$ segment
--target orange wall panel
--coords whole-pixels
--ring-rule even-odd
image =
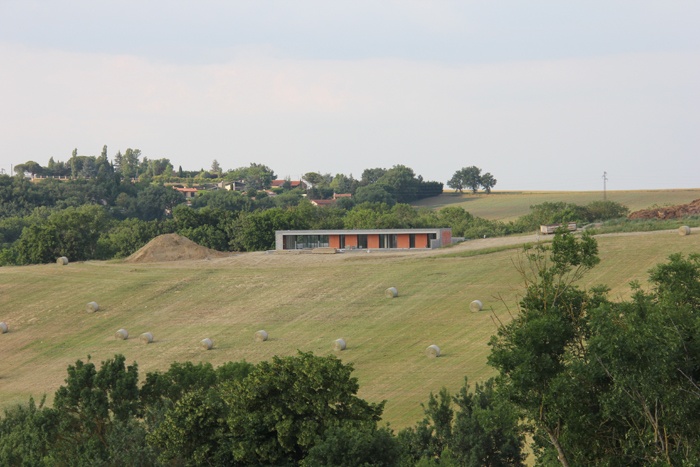
[[[340,236],[338,235],[330,235],[329,238],[329,246],[332,248],[340,248]]]
[[[346,248],[351,247],[357,247],[358,245],[358,240],[357,235],[346,235],[345,238],[345,246]]]
[[[367,247],[370,248],[379,248],[379,235],[377,234],[369,234],[367,238]]]
[[[409,234],[398,234],[397,237],[397,248],[410,248],[410,238]]]
[[[416,234],[415,237],[415,248],[429,248],[428,234]]]

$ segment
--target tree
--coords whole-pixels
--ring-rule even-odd
[[[487,173],[483,174],[480,179],[480,184],[486,192],[490,194],[491,193],[491,189],[496,185],[497,181],[491,174],[487,172]]]
[[[590,293],[577,288],[574,283],[599,262],[596,241],[585,232],[579,241],[571,234],[559,229],[550,247],[540,244],[526,250],[525,261],[519,264],[518,269],[525,282],[525,294],[520,303],[520,313],[509,323],[501,327],[490,342],[492,349],[489,361],[500,373],[500,389],[515,405],[519,407],[533,424],[535,437],[542,448],[553,447],[561,464],[567,466],[572,453],[567,453],[563,440],[566,420],[570,420],[573,414],[584,418],[590,416],[583,409],[590,398],[578,367],[587,359],[588,312],[605,302],[604,289],[594,289]],[[567,398],[557,397],[561,394],[568,394]]]
[[[390,193],[389,193],[385,187],[379,184],[371,184],[373,185],[361,186],[357,188],[354,198],[356,203],[359,204],[368,202],[373,203],[384,203],[390,206],[393,205],[397,202],[395,197]]]
[[[318,357],[308,353],[299,352],[295,357],[273,357],[272,361],[259,363],[247,377],[224,388],[222,397],[230,409],[227,421],[232,435],[232,450],[235,461],[247,465],[286,465],[300,462],[329,429],[345,424],[357,426],[375,426],[383,411],[383,403],[371,404],[355,396],[359,387],[356,379],[350,376],[353,369],[351,365],[345,365],[334,356]]]
[[[216,158],[212,162],[211,168],[211,172],[216,175],[220,177],[222,173],[222,170],[220,165]]]
[[[468,166],[460,169],[456,171],[448,182],[448,186],[461,193],[466,188],[470,189],[475,194],[481,186],[488,193],[490,193],[492,188],[496,185],[496,179],[489,173],[481,174],[481,169],[475,166]]]
[[[38,406],[31,397],[27,405],[19,405],[5,409],[4,415],[0,420],[0,465],[14,466],[25,465],[50,465],[50,451],[57,434],[57,415],[56,411],[44,408],[44,399]]]
[[[139,174],[139,158],[142,152],[138,149],[127,148],[123,155],[119,150],[114,158],[115,168],[124,178],[128,180],[137,177]]]
[[[408,455],[414,462],[436,460],[452,462],[456,465],[472,467],[491,466],[522,466],[524,458],[522,451],[524,440],[522,429],[519,424],[517,411],[506,401],[502,400],[496,392],[493,379],[489,380],[483,385],[477,384],[473,392],[469,391],[467,379],[456,396],[452,397],[444,387],[435,397],[431,392],[427,405],[423,405],[425,418],[413,428],[406,429],[399,433],[399,439]]]
[[[270,187],[272,181],[275,177],[274,171],[263,164],[251,163],[249,167],[241,167],[228,172],[225,177],[228,180],[239,181],[241,180],[245,182],[247,189],[258,190],[266,189]]]
[[[365,169],[362,174],[361,179],[361,185],[369,185],[375,183],[386,173],[386,169],[380,168],[374,168],[372,169]]]
[[[668,263],[656,265],[650,272],[651,291],[645,293],[637,283],[632,283],[633,295],[631,300],[599,307],[591,316],[589,351],[591,355],[588,372],[597,385],[595,393],[601,416],[596,422],[595,445],[578,432],[569,437],[578,442],[571,450],[583,450],[584,443],[589,444],[586,453],[596,463],[603,459],[613,465],[698,465],[700,460],[700,344],[697,340],[697,332],[700,326],[700,255],[695,254],[685,258],[679,254],[670,255]]]
[[[516,404],[533,427],[534,450],[540,464],[586,465],[697,465],[700,459],[700,346],[696,338],[700,323],[700,254],[684,258],[679,254],[671,255],[668,263],[658,265],[650,271],[651,292],[644,292],[639,284],[632,283],[632,299],[615,303],[608,300],[604,286],[582,291],[573,283],[597,263],[597,248],[592,238],[586,234],[578,241],[570,234],[558,232],[550,250],[538,245],[519,268],[526,279],[526,292],[520,304],[521,313],[510,323],[501,327],[491,342],[493,349],[488,361],[499,370],[498,391]]]
[[[389,428],[360,428],[353,426],[339,425],[341,426],[329,428],[321,439],[310,449],[308,455],[299,465],[308,467],[323,466],[350,467],[390,467],[398,465],[403,453],[400,445]]]
[[[106,461],[110,458],[109,437],[114,422],[127,423],[138,411],[139,404],[138,377],[138,368],[136,364],[125,367],[125,358],[121,355],[117,355],[112,359],[107,359],[98,371],[91,362],[85,363],[80,360],[68,367],[68,375],[65,386],[61,386],[55,394],[54,407],[58,414],[58,436],[52,449],[57,464],[75,465],[98,461]]]
[[[21,264],[32,264],[53,262],[58,256],[65,256],[76,261],[90,259],[96,259],[98,255],[98,244],[101,234],[110,228],[109,214],[102,206],[85,205],[78,208],[69,207],[65,210],[53,212],[45,221],[29,226],[23,230],[17,244],[18,258]]]
[[[453,175],[451,179],[447,182],[447,185],[451,188],[455,190],[459,193],[462,193],[465,186],[464,187],[464,182],[461,175],[459,171],[454,174]]]
[[[311,188],[316,188],[327,187],[330,183],[332,179],[330,175],[328,174],[325,175],[317,172],[309,172],[304,174],[302,178],[309,186]]]
[[[377,185],[384,185],[390,188],[392,193],[398,202],[403,203],[409,202],[418,198],[418,186],[422,180],[416,178],[414,171],[410,168],[403,165],[395,165],[384,173],[377,181]]]
[[[94,178],[97,174],[97,169],[94,157],[85,157],[83,160],[82,167],[79,174],[82,178]]]
[[[356,187],[357,181],[352,178],[352,176],[348,177],[343,174],[336,174],[329,186],[335,191],[333,192],[341,194],[348,193],[353,193]]]
[[[160,451],[160,459],[164,464],[215,465],[231,465],[233,460],[228,440],[230,434],[226,420],[228,410],[220,395],[220,385],[227,382],[242,380],[249,374],[254,366],[244,361],[227,363],[215,369],[208,363],[194,364],[190,362],[172,364],[167,372],[155,372],[149,373],[141,390],[141,401],[147,409],[146,417],[150,425],[155,427],[148,437],[150,443]]]
[[[144,189],[138,192],[137,199],[137,205],[139,213],[139,217],[144,220],[148,220],[163,219],[176,206],[184,201],[184,195],[181,193],[169,187],[153,185],[149,185]]]
[[[216,391],[195,390],[185,393],[165,415],[164,419],[148,437],[150,443],[158,447],[160,451],[159,460],[165,465],[233,465],[234,461],[231,451],[229,438],[230,432],[226,423],[226,407]]]
[[[472,166],[461,169],[461,176],[465,187],[471,189],[472,193],[476,193],[481,185],[481,169],[475,166]]]

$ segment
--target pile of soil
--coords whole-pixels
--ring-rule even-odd
[[[676,219],[689,216],[700,215],[700,199],[697,199],[688,204],[642,210],[631,213],[628,217],[630,219]]]
[[[185,237],[173,233],[161,235],[155,238],[125,260],[125,262],[134,263],[161,262],[168,261],[191,260],[202,260],[226,257],[231,254],[210,249],[197,244]]]

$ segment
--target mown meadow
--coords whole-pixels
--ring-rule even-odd
[[[4,406],[51,394],[64,382],[67,365],[89,357],[97,363],[118,353],[126,355],[127,363],[138,362],[141,373],[166,368],[174,361],[212,362],[215,366],[228,361],[246,360],[253,363],[279,355],[293,355],[299,350],[324,355],[331,353],[334,339],[345,338],[349,348],[336,354],[345,362],[352,363],[361,387],[359,395],[373,402],[387,400],[384,419],[396,429],[414,424],[422,415],[420,403],[443,386],[455,392],[467,376],[471,382],[482,381],[495,373],[487,364],[488,342],[498,322],[507,322],[515,312],[522,285],[515,266],[523,250],[519,246],[476,256],[481,240],[477,240],[431,253],[350,253],[333,255],[245,253],[215,260],[136,264],[119,261],[99,261],[0,268],[0,320],[9,324],[10,332],[0,335],[0,405]],[[676,231],[598,236],[601,263],[585,278],[582,285],[608,284],[611,299],[628,298],[630,281],[646,282],[647,271],[675,252],[700,252],[700,236],[696,230],[690,236],[679,236]],[[423,351],[434,343],[444,352],[440,358],[428,359]],[[152,331],[156,340],[147,346],[138,340],[139,333]],[[268,342],[254,342],[254,333],[262,328],[270,334]],[[485,304],[483,312],[469,312],[469,303],[476,298]],[[126,342],[113,337],[118,328],[126,328],[131,336]],[[198,343],[208,336],[216,345],[211,351],[202,350]],[[85,305],[92,300],[100,304],[99,312],[86,314]],[[384,290],[394,285],[400,293],[396,299],[385,298]]]

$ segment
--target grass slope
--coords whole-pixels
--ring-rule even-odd
[[[523,215],[528,214],[531,206],[547,202],[564,202],[584,205],[594,201],[599,201],[604,198],[601,191],[578,192],[542,192],[494,192],[489,195],[479,193],[475,195],[470,194],[446,193],[442,195],[417,202],[415,206],[434,208],[438,209],[449,206],[459,206],[476,216],[491,220],[512,221]],[[700,198],[700,189],[677,189],[669,190],[607,191],[607,199],[627,206],[631,212],[657,205],[662,206],[684,204]]]
[[[166,368],[174,361],[208,361],[215,365],[243,359],[254,362],[302,350],[329,355],[334,338],[344,337],[349,349],[336,355],[354,364],[361,387],[360,396],[372,401],[388,400],[384,418],[397,428],[413,424],[421,417],[420,403],[443,386],[455,391],[467,375],[472,382],[483,380],[494,373],[485,361],[489,351],[487,343],[495,328],[491,313],[506,321],[515,310],[520,281],[512,263],[519,253],[517,248],[469,257],[466,250],[478,248],[478,240],[437,253],[305,255],[250,253],[217,260],[143,264],[95,262],[0,268],[0,320],[9,323],[10,333],[0,335],[0,406],[26,401],[30,395],[52,394],[63,382],[67,365],[90,355],[96,363],[120,353],[139,364],[142,377],[149,371]],[[611,298],[627,296],[629,280],[645,280],[647,270],[674,252],[700,252],[700,234],[681,237],[675,231],[640,235],[600,236],[601,263],[586,279],[589,284],[605,283],[612,287]],[[434,343],[444,351],[439,359],[425,358],[424,349]],[[482,299],[488,312],[470,313],[467,305],[474,299]],[[261,328],[270,333],[270,341],[256,344],[252,335]],[[197,345],[205,336],[214,339],[216,349],[206,352]],[[146,346],[138,340],[139,333],[152,331],[156,342]],[[114,339],[115,330],[125,327],[131,336],[126,342]],[[85,303],[95,300],[102,308],[98,313],[85,313]],[[383,291],[390,286],[398,287],[399,298],[386,299]]]

